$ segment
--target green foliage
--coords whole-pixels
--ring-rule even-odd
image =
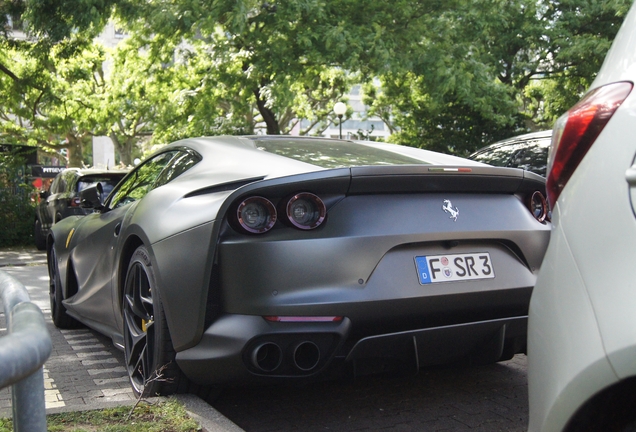
[[[214,129],[247,130],[262,122],[269,134],[285,133],[289,128],[289,120],[306,115],[308,108],[314,108],[308,119],[315,124],[329,121],[328,116],[334,103],[342,98],[350,85],[348,78],[360,71],[363,76],[373,76],[379,71],[386,71],[396,64],[397,52],[416,42],[421,18],[434,10],[451,7],[453,3],[434,0],[383,2],[367,0],[342,0],[326,2],[311,0],[289,0],[272,3],[249,0],[194,0],[148,2],[137,0],[128,0],[118,10],[137,36],[146,38],[151,53],[161,52],[164,46],[151,43],[152,36],[171,41],[173,47],[184,40],[196,47],[189,53],[196,57],[204,52],[207,58],[196,63],[208,64],[206,76],[199,77],[202,84],[213,83],[217,86],[198,86],[187,90],[188,104],[198,106],[196,95],[207,94],[211,100],[219,101],[221,108],[206,120]],[[196,123],[198,112],[193,110],[188,118]]]
[[[471,91],[467,91],[463,88],[450,88],[441,94],[430,88],[430,83],[423,77],[409,73],[384,75],[381,80],[381,89],[366,87],[365,101],[371,108],[370,112],[380,117],[387,123],[392,124],[395,130],[391,138],[393,142],[461,156],[466,156],[484,144],[508,137],[518,132],[521,127],[521,117],[517,111],[517,107],[505,86],[494,81],[481,84],[486,88],[479,88],[480,80],[471,81]]]
[[[392,128],[399,131],[392,140],[403,143],[464,156],[490,142],[519,133],[552,127],[553,122],[582,96],[593,80],[632,0],[566,0],[562,1],[536,0],[476,0],[469,2],[459,2],[453,9],[441,11],[429,20],[420,36],[418,45],[402,55],[409,57],[400,64],[408,66],[407,72],[392,71],[381,76],[382,94],[371,91],[366,99],[373,113],[392,123]]]
[[[8,17],[21,22],[25,31],[36,38],[32,44],[48,49],[52,45],[67,39],[76,31],[88,32],[93,36],[97,35],[110,15],[113,5],[117,0],[14,0],[0,2],[0,23],[5,30]]]
[[[35,215],[34,203],[32,198],[35,191],[33,187],[25,183],[26,177],[24,171],[25,167],[23,159],[19,155],[8,153],[0,153],[0,228],[0,247],[15,246],[32,244],[33,227]]]
[[[303,119],[318,133],[334,121],[333,104],[344,98],[353,84],[364,83],[368,114],[381,117],[393,133],[392,141],[464,156],[492,141],[526,131],[550,128],[557,117],[576,102],[591,84],[632,0],[396,0],[390,3],[373,0],[155,0],[29,0],[0,2],[0,21],[23,14],[28,30],[39,38],[25,41],[0,36],[0,141],[14,143],[28,143],[55,150],[69,148],[69,165],[81,166],[93,135],[110,135],[124,165],[143,152],[140,146],[158,145],[189,136],[226,134],[287,133]],[[98,45],[92,39],[110,17],[131,36],[111,51]]]

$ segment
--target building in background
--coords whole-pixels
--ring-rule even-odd
[[[347,106],[353,110],[352,118],[343,121],[342,128],[342,138],[347,139],[375,140],[385,141],[390,135],[389,129],[379,117],[368,117],[367,114],[368,107],[362,102],[363,93],[360,85],[354,85],[348,95]],[[321,135],[328,137],[335,138],[339,138],[339,126],[337,122],[331,124]]]
[[[355,84],[347,96],[346,105],[354,111],[349,119],[343,120],[342,127],[342,139],[348,139],[382,141],[386,141],[391,134],[389,129],[385,123],[378,117],[369,117],[367,113],[368,108],[362,101],[363,96],[361,86]],[[313,128],[307,135],[318,135],[331,138],[339,138],[340,127],[338,121],[329,124],[327,128],[322,131],[318,129],[319,126]],[[304,130],[311,125],[309,120],[303,120],[289,133],[292,135],[300,135],[300,130]]]

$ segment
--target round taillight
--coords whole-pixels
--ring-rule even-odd
[[[262,197],[251,197],[242,201],[237,208],[237,218],[240,226],[247,232],[260,234],[269,231],[275,224],[277,217],[276,209],[270,201]]]
[[[548,209],[547,202],[543,194],[539,191],[535,191],[531,196],[528,202],[528,207],[533,216],[540,222],[544,222],[546,220],[548,213]]]
[[[324,221],[326,214],[326,208],[322,200],[317,196],[311,193],[304,192],[295,195],[289,199],[286,208],[287,217],[291,224],[300,229],[307,230],[316,228]]]

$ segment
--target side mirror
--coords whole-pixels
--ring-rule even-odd
[[[91,208],[96,210],[100,210],[104,208],[102,203],[102,199],[103,189],[101,183],[96,183],[89,186],[79,192],[80,204],[81,208]]]
[[[39,195],[40,199],[44,200],[48,198],[50,195],[49,191],[45,190],[41,190],[39,193]]]

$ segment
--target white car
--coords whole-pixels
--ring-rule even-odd
[[[529,405],[529,431],[591,431],[636,430],[636,206],[636,92],[633,88],[636,81],[636,6],[632,6],[595,81],[584,98],[558,120],[554,129],[548,167],[547,190],[552,212],[553,234],[530,302],[528,345]]]

